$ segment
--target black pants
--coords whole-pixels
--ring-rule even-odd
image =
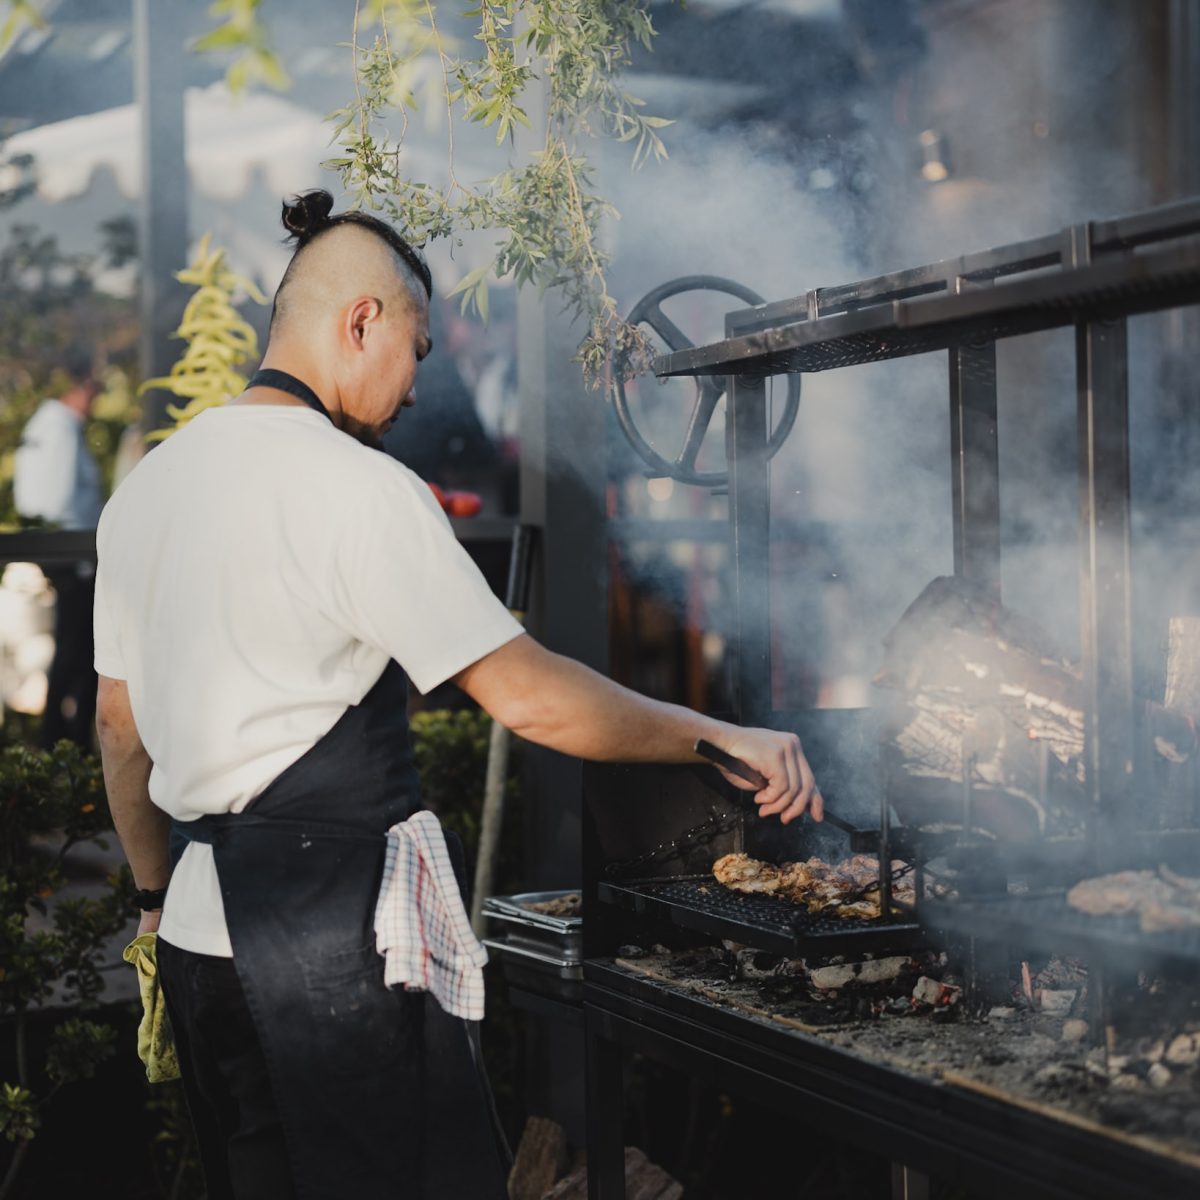
[[[265,1060],[232,959],[198,954],[169,945],[160,939],[156,945],[159,974],[175,1039],[187,1102],[197,1138],[206,1181],[208,1200],[290,1200],[295,1194],[285,1151],[282,1128],[271,1091]]]
[[[46,569],[45,573],[56,591],[55,632],[55,653],[48,675],[47,697],[41,732],[42,747],[49,749],[60,739],[68,739],[85,748],[91,747],[96,700],[97,678],[93,665],[94,650],[93,627],[94,577],[80,577],[74,565]]]

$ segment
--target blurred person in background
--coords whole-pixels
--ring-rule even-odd
[[[85,440],[85,426],[101,387],[96,376],[94,355],[88,347],[76,344],[66,351],[61,367],[69,383],[60,396],[44,400],[25,426],[14,462],[14,504],[23,521],[67,529],[95,529],[103,504],[101,472]],[[93,628],[94,568],[90,561],[43,567],[56,596],[54,657],[48,675],[47,693],[40,743],[47,748],[64,737],[84,747],[91,744],[97,682],[93,664]]]

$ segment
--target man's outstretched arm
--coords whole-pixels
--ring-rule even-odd
[[[97,699],[97,721],[106,791],[116,830],[138,889],[155,890],[166,887],[170,876],[168,849],[169,817],[151,801],[148,789],[151,761],[143,745],[132,714],[126,682],[100,676]],[[157,930],[160,912],[143,913],[138,933],[151,932]]]
[[[454,681],[492,716],[523,738],[572,756],[601,761],[686,762],[699,760],[693,745],[701,737],[744,761],[767,778],[769,784],[754,795],[762,816],[778,813],[785,823],[809,811],[819,820],[823,814],[822,801],[796,735],[772,730],[740,728],[676,705],[652,700],[621,686],[573,660],[548,651],[528,635],[521,635],[462,671]],[[744,789],[754,790],[750,784],[728,775],[731,782]]]

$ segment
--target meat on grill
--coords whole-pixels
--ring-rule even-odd
[[[879,876],[878,859],[858,854],[833,865],[815,857],[803,862],[793,862],[776,865],[753,858],[744,853],[731,853],[717,860],[713,866],[714,877],[727,888],[744,893],[775,895],[803,906],[811,913],[827,911],[838,916],[874,918],[880,916]],[[905,877],[896,881],[892,894],[897,900],[911,902],[914,896],[911,878]],[[893,871],[904,864],[893,863]]]
[[[718,882],[734,890],[746,893],[775,894],[779,891],[783,880],[783,873],[779,867],[753,858],[743,853],[731,853],[714,862],[713,872]]]
[[[1181,876],[1164,866],[1156,870],[1128,870],[1081,881],[1067,892],[1067,901],[1075,909],[1096,916],[1137,915],[1141,931],[1149,933],[1200,927],[1200,879]]]

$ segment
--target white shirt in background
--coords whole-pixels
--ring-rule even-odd
[[[58,399],[48,399],[39,406],[24,428],[14,462],[14,500],[17,511],[24,517],[41,519],[69,529],[90,529],[96,527],[103,504],[100,470],[85,441],[85,417]]]
[[[361,445],[308,407],[235,405],[207,410],[140,462],[115,492],[99,522],[94,661],[99,674],[127,681],[133,717],[153,764],[149,784],[152,801],[180,821],[241,809],[331,729],[348,706],[359,703],[394,657],[424,693],[522,632],[458,542],[429,488],[398,461]],[[190,842],[172,877],[159,931],[165,941],[193,952],[229,956],[231,952],[211,846]]]

